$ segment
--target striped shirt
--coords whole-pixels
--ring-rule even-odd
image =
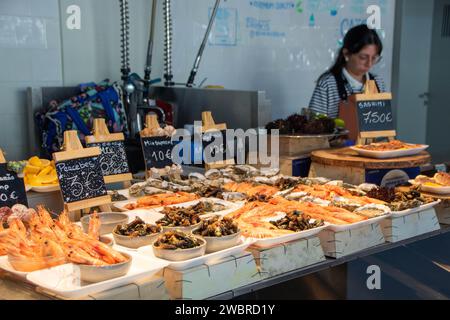
[[[310,102],[309,107],[313,112],[317,113],[324,114],[332,118],[337,118],[339,113],[339,105],[341,101],[341,97],[339,96],[339,92],[337,82],[333,74],[328,72],[319,80],[317,84]],[[379,77],[374,75],[374,77],[380,91],[382,92],[386,92],[385,85],[383,79]],[[348,96],[353,95],[351,94],[362,93],[353,90],[350,84],[346,81],[345,86]]]

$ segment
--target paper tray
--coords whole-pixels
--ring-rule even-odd
[[[26,277],[28,281],[36,285],[49,292],[65,298],[74,299],[105,291],[132,283],[138,279],[151,276],[167,266],[167,262],[160,259],[145,258],[138,254],[132,252],[128,252],[133,258],[131,267],[127,275],[98,283],[84,283],[80,281],[79,272],[75,264],[66,264],[52,268],[29,273]]]

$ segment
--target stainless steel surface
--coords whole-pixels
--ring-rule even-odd
[[[220,237],[207,237],[203,236],[207,244],[206,247],[206,253],[209,253],[218,251],[226,249],[235,246],[239,244],[241,240],[241,231],[238,232],[238,233],[231,235]]]
[[[171,1],[172,0],[164,0],[164,16],[165,38],[164,57],[165,55],[164,62],[164,77],[166,86],[173,86],[172,61],[172,38],[173,34],[172,27]]]
[[[172,104],[174,108],[174,124],[176,128],[182,128],[187,124],[192,124],[196,121],[201,121],[201,115],[203,111],[211,111],[216,123],[226,123],[229,129],[245,129],[263,127],[270,121],[272,116],[271,103],[267,98],[264,91],[252,91],[209,89],[178,87],[167,87],[155,86],[150,88],[150,99],[159,99]],[[145,110],[140,109],[140,113],[145,115]]]
[[[121,252],[120,253],[129,259],[125,262],[112,265],[103,266],[81,265],[77,265],[80,269],[80,277],[82,281],[93,283],[104,281],[123,276],[128,272],[131,266],[132,261],[132,257],[128,254]]]
[[[99,213],[98,215],[101,223],[100,230],[100,235],[110,234],[113,230],[118,224],[124,224],[128,223],[129,216],[126,214],[114,212],[106,212],[104,213]],[[88,233],[89,227],[90,216],[88,215],[81,218],[81,221],[84,232]]]
[[[172,261],[182,261],[192,259],[201,256],[205,254],[206,246],[206,241],[200,237],[195,237],[201,241],[202,245],[198,247],[189,249],[182,249],[172,250],[162,249],[158,248],[153,245],[153,251],[156,257],[167,260]]]
[[[113,232],[114,241],[119,245],[129,248],[136,249],[145,246],[152,245],[153,243],[161,233],[158,233],[150,235],[140,237],[136,237],[124,236],[119,234],[114,231]]]
[[[221,0],[216,0],[206,31],[204,36],[200,47],[198,52],[192,69],[188,80],[186,86],[188,87],[192,87],[194,83],[196,74],[197,74],[203,53],[215,19]]]

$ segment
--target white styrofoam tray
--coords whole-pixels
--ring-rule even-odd
[[[351,224],[341,225],[331,224],[327,226],[327,229],[335,232],[339,232],[357,229],[360,228],[377,223],[391,216],[391,213],[385,215],[368,219],[363,221]]]
[[[74,264],[66,264],[59,266],[30,273],[26,276],[28,281],[49,292],[65,298],[74,299],[105,291],[132,283],[140,278],[149,277],[156,273],[168,265],[166,261],[159,259],[152,259],[132,252],[128,252],[132,257],[132,263],[130,269],[126,275],[116,278],[96,283],[85,283],[80,280],[80,269]]]
[[[303,239],[314,236],[319,233],[323,230],[328,227],[328,223],[325,223],[325,225],[320,227],[315,228],[303,231],[272,238],[259,239],[255,238],[246,238],[253,242],[252,245],[254,247],[263,248],[267,248],[297,240]]]
[[[442,201],[439,200],[428,204],[423,205],[418,207],[405,210],[402,211],[392,212],[390,216],[393,218],[397,218],[409,215],[415,213],[425,211],[432,208],[437,205]]]

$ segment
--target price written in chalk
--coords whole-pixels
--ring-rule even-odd
[[[357,103],[360,128],[360,132],[380,131],[384,131],[395,130],[395,124],[390,100],[380,100],[376,101],[360,101]]]
[[[107,195],[106,188],[100,165],[100,157],[91,157],[89,158],[85,158],[69,160],[57,163],[56,168],[64,201],[66,203],[70,203],[99,197]]]
[[[19,178],[16,173],[8,171],[6,164],[0,164],[0,207],[7,206],[11,207],[16,204],[22,204],[28,206],[25,188],[24,184],[23,179]]]
[[[234,144],[234,140],[228,141],[226,135],[226,130],[221,131],[216,131],[208,132],[204,133],[202,140],[204,153],[204,159],[205,163],[215,162],[211,159],[215,159],[219,161],[223,161],[228,160],[227,150],[228,146]],[[232,159],[232,157],[229,158]]]
[[[100,162],[100,166],[104,177],[105,176],[110,176],[128,173],[131,171],[129,167],[125,149],[125,145],[123,141],[113,141],[111,142],[105,142],[88,144],[88,147],[100,147],[101,151]]]
[[[160,169],[173,164],[172,155],[173,143],[170,137],[142,137],[141,142],[147,170],[152,168],[156,168]]]

